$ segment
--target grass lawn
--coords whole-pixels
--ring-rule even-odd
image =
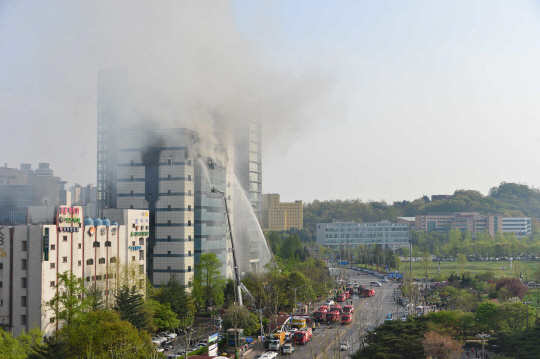
[[[540,260],[529,260],[527,261],[513,261],[512,270],[510,267],[510,261],[471,261],[466,263],[463,271],[468,272],[472,275],[479,274],[489,270],[494,272],[496,277],[519,277],[520,271],[524,277],[524,281],[534,281],[534,272],[538,270],[540,266]],[[441,275],[447,278],[452,272],[460,275],[461,271],[459,262],[447,262],[441,261]],[[415,262],[413,257],[412,270],[414,278],[422,278],[426,276],[421,262]],[[428,278],[435,278],[438,273],[438,262],[429,262],[428,273]],[[409,274],[409,262],[402,262],[399,269],[401,273]]]

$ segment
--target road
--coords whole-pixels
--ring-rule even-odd
[[[370,282],[374,280],[378,281],[383,285],[380,287],[375,287],[375,296],[367,298],[360,297],[355,294],[352,299],[355,310],[354,320],[351,324],[342,326],[338,323],[331,325],[321,325],[321,328],[315,330],[313,339],[305,345],[297,345],[293,355],[294,359],[321,359],[346,357],[349,353],[353,353],[360,348],[362,341],[361,336],[365,334],[367,330],[383,323],[388,313],[393,313],[394,317],[398,309],[393,299],[393,293],[395,288],[397,288],[397,284],[393,284],[380,282],[380,278],[373,275],[364,275],[364,272],[347,269],[346,274],[351,282],[357,282],[366,287],[370,287]],[[349,351],[340,351],[340,345],[342,341],[347,341],[352,344]],[[279,355],[281,359],[291,355]],[[402,313],[402,306],[398,310]],[[346,301],[348,305],[351,299]],[[343,305],[346,303],[338,303]]]

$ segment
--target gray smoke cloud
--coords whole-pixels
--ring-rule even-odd
[[[133,105],[128,126],[190,127],[203,135],[209,149],[215,146],[230,147],[235,125],[256,110],[263,121],[263,142],[265,151],[277,144],[281,148],[297,136],[299,131],[311,121],[329,114],[323,103],[333,90],[333,81],[329,76],[312,73],[297,75],[297,69],[286,70],[274,68],[265,60],[264,43],[254,43],[245,38],[236,27],[231,3],[223,1],[132,1],[76,1],[0,2],[0,115],[4,129],[12,133],[7,140],[0,142],[1,161],[15,166],[20,162],[50,162],[61,176],[71,182],[95,182],[95,168],[97,73],[99,69],[116,68],[126,69]]]

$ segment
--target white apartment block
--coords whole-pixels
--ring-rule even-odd
[[[146,271],[145,250],[148,233],[148,222],[149,215],[147,210],[123,210],[117,214],[124,224],[121,225],[108,219],[88,218],[84,219],[82,207],[73,207],[61,206],[56,208],[52,207],[29,207],[29,224],[10,227],[0,227],[0,316],[1,326],[12,331],[16,336],[35,327],[40,328],[47,336],[59,327],[59,323],[55,320],[53,312],[43,305],[55,295],[58,274],[70,271],[79,278],[82,278],[87,286],[94,284],[102,291],[104,299],[109,304],[118,288],[119,269],[122,264],[137,266],[142,277]],[[144,287],[144,281],[138,284]]]
[[[517,238],[527,237],[531,237],[531,218],[523,217],[503,217],[503,233],[511,232],[515,234]]]

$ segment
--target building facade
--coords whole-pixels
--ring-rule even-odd
[[[437,232],[444,233],[454,229],[459,229],[463,232],[471,232],[473,238],[477,233],[487,231],[491,237],[498,233],[512,232],[517,236],[522,237],[531,236],[530,218],[520,218],[504,217],[499,214],[495,214],[483,215],[478,212],[458,212],[456,213],[431,213],[415,217],[415,230],[421,230],[427,232]]]
[[[264,231],[284,231],[292,229],[299,229],[303,228],[303,204],[302,200],[297,200],[294,202],[280,202],[280,194],[263,194],[262,211],[262,225]]]
[[[360,223],[350,222],[334,221],[331,223],[318,223],[316,229],[317,243],[324,246],[332,249],[351,248],[361,245],[370,245],[374,244],[389,249],[395,250],[409,245],[409,225],[404,223],[392,223],[388,221],[384,221],[371,223]]]
[[[85,215],[89,217],[98,217],[97,202],[97,188],[90,184],[86,186],[82,186],[79,184],[75,184],[74,186],[70,187],[69,191],[71,194],[71,206],[83,206]]]
[[[132,213],[126,212],[126,217],[133,217],[132,223],[120,225],[107,219],[84,219],[83,207],[29,207],[29,213],[34,220],[28,224],[0,228],[0,307],[1,327],[12,330],[15,336],[37,326],[48,336],[61,325],[55,320],[53,311],[44,304],[57,293],[58,275],[70,271],[78,278],[82,278],[87,286],[94,286],[103,293],[106,305],[111,305],[114,295],[120,284],[121,272],[121,263],[136,267],[139,275],[136,284],[144,291],[145,256],[138,250],[144,247],[148,231],[135,223],[148,218],[148,211],[136,210]],[[42,222],[45,218],[49,224]]]

